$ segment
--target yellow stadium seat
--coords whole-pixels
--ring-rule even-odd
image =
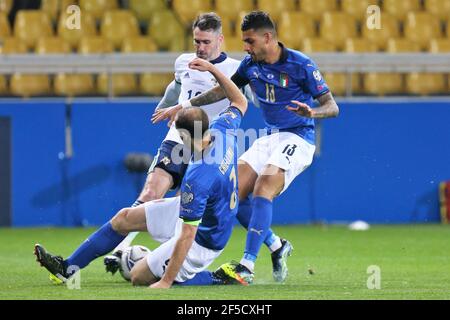
[[[60,15],[57,30],[58,28],[58,35],[62,38],[66,40],[73,48],[77,48],[82,37],[87,37],[96,36],[97,32],[95,20],[92,15],[85,13],[81,14],[80,21],[80,29],[69,29],[67,25],[67,19],[69,15],[65,12]]]
[[[450,39],[447,39],[444,38],[440,39],[432,39],[430,43],[430,52],[435,53],[450,53]]]
[[[365,19],[367,15],[367,9],[370,5],[377,4],[376,1],[370,0],[341,0],[341,3],[342,11],[352,16],[356,19],[360,21]]]
[[[306,38],[314,38],[316,35],[315,23],[313,19],[305,13],[297,12],[284,12],[281,16],[280,22],[278,25],[278,31],[279,37],[284,44],[288,47],[296,49],[300,49],[302,44],[302,40]]]
[[[183,24],[188,25],[192,23],[199,14],[212,11],[211,1],[207,0],[188,0],[190,1],[182,0],[173,0],[172,3],[173,9],[177,16]]]
[[[57,20],[55,19],[59,16],[60,12],[64,12],[66,11],[68,6],[75,4],[77,4],[77,0],[41,0],[41,10],[47,13],[52,20]]]
[[[336,51],[336,47],[332,44],[321,38],[307,38],[303,40],[303,46],[302,50],[306,53],[311,54],[309,53],[322,52],[334,52]]]
[[[148,26],[148,33],[156,43],[160,49],[168,50],[173,51],[183,51],[185,47],[185,33],[183,28],[174,15],[172,11],[167,10],[155,13]],[[160,32],[163,30],[165,32]]]
[[[0,53],[3,54],[22,54],[27,53],[27,48],[24,42],[16,38],[10,37],[3,39],[3,43],[0,47]]]
[[[35,96],[47,95],[51,93],[51,86],[49,78],[47,75],[31,75],[15,74],[11,77],[10,84],[10,88],[11,94],[18,96],[26,97]]]
[[[275,22],[279,22],[281,17],[282,12],[295,11],[296,9],[296,1],[294,0],[275,1],[271,0],[258,0],[257,3],[257,9],[268,13]]]
[[[53,31],[50,19],[47,14],[39,10],[22,10],[17,13],[15,21],[14,30],[14,36],[18,38],[24,42],[28,48],[34,48],[39,38],[45,36],[53,36]]]
[[[425,3],[425,10],[429,13],[440,18],[441,20],[445,20],[449,21],[450,5],[450,0],[426,0]]]
[[[324,78],[331,91],[334,95],[343,96],[347,95],[347,81],[349,81],[349,76],[344,73],[324,73]],[[359,93],[361,92],[361,87],[360,78],[358,74],[352,74],[350,78],[351,80],[351,84],[352,94]]]
[[[137,36],[139,37],[135,37],[124,39],[121,51],[125,53],[137,53],[154,52],[158,50],[157,46],[151,38],[143,36]]]
[[[347,39],[345,45],[345,52],[354,53],[374,52],[378,51],[378,49],[375,43],[373,43],[366,39],[362,38],[355,38],[351,39]]]
[[[239,13],[244,11],[249,12],[254,9],[253,0],[215,0],[216,11],[223,21],[227,20],[231,20],[235,22],[240,24],[241,21],[237,21]]]
[[[383,96],[386,95],[400,94],[404,93],[404,87],[402,75],[397,73],[370,73],[363,76],[364,92],[368,94],[379,95]]]
[[[345,13],[339,12],[324,12],[323,17],[320,28],[320,32],[321,38],[333,44],[339,48],[337,49],[343,49],[345,42],[347,38],[356,38],[357,34],[356,23],[355,19],[351,16]]]
[[[243,38],[236,36],[238,37],[225,37],[224,45],[223,46],[223,50],[227,52],[243,52],[244,50],[244,45],[242,39]]]
[[[86,74],[59,74],[55,76],[54,83],[54,90],[56,95],[63,96],[67,96],[74,97],[72,96],[92,95],[96,93],[96,89],[92,75]]]
[[[405,37],[418,44],[423,49],[428,49],[430,39],[442,37],[440,26],[440,22],[432,15],[424,12],[416,13],[413,12],[408,14],[404,29]]]
[[[392,38],[398,38],[400,35],[399,27],[399,23],[397,19],[391,15],[386,13],[381,14],[381,29],[369,29],[366,24],[362,24],[362,32],[363,38],[367,39],[372,42],[376,44],[381,50],[386,50],[387,41]]]
[[[38,54],[53,54],[58,53],[63,54],[67,54],[71,52],[71,48],[70,46],[64,39],[56,37],[43,37],[45,38],[40,38],[36,46],[35,52]]]
[[[95,19],[100,19],[102,18],[104,13],[110,10],[118,9],[118,5],[117,0],[79,0],[79,4],[82,11],[82,12],[91,14]]]
[[[420,52],[420,46],[416,43],[415,43],[408,39],[402,38],[399,38],[395,39],[389,39],[387,43],[387,47],[386,48],[387,52],[392,53],[414,52]]]
[[[168,10],[164,0],[129,0],[130,8],[135,14],[138,19],[143,21],[147,21],[151,19],[154,13],[154,12]]]
[[[13,4],[13,0],[0,0],[0,12],[5,12],[3,13],[9,14]]]
[[[93,36],[95,37],[83,37],[80,42],[78,49],[79,54],[100,54],[109,53],[113,52],[113,47],[111,43],[106,39],[102,37],[98,36]]]
[[[122,44],[123,40],[129,37],[134,37],[140,34],[138,22],[132,11],[126,10],[113,10],[105,13],[101,25],[101,32],[102,36],[109,40],[115,48],[119,48]]]
[[[2,39],[10,36],[11,34],[11,30],[10,26],[6,13],[2,12],[0,12],[0,43]]]
[[[331,12],[337,10],[337,1],[335,0],[319,0],[321,1],[313,0],[304,0],[300,1],[300,10],[313,18],[318,21],[322,19],[325,12]]]
[[[440,94],[449,93],[445,90],[447,89],[445,80],[445,76],[441,74],[423,73],[411,73],[406,76],[406,88],[408,93],[412,94],[421,95]]]
[[[8,93],[8,88],[6,78],[4,76],[0,75],[0,95],[4,95]]]
[[[162,74],[158,74],[144,74],[140,76],[140,92],[147,95],[154,96],[162,96],[164,93],[166,88],[174,79],[173,73]]]
[[[132,74],[116,74],[112,75],[112,83],[110,84],[110,80],[108,75],[104,74],[100,74],[97,80],[98,86],[98,91],[100,94],[107,95],[109,94],[110,85],[112,86],[112,95],[114,96],[127,95],[134,94],[138,92],[138,86],[136,76]]]
[[[419,11],[421,7],[420,0],[405,0],[407,1],[399,0],[383,0],[383,11],[390,14],[401,21],[405,20],[406,16],[411,12],[415,11]]]

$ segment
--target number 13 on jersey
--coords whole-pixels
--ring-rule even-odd
[[[276,102],[275,90],[275,86],[274,85],[268,84],[266,82],[266,101],[273,103]]]

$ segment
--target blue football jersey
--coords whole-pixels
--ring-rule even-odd
[[[215,250],[220,250],[224,248],[231,235],[235,217],[237,213],[238,205],[237,158],[237,140],[236,129],[239,128],[242,116],[238,109],[230,107],[213,120],[210,126],[212,141],[209,147],[204,150],[202,159],[198,160],[192,159],[189,165],[181,185],[181,199],[180,216],[186,223],[199,224],[195,240],[201,246]]]
[[[286,48],[281,43],[282,51],[281,60],[273,64],[269,64],[261,62],[254,62],[250,56],[247,56],[241,63],[235,76],[233,76],[233,80],[238,80],[240,86],[248,82],[262,111],[264,120],[269,131],[275,130],[292,132],[299,135],[310,143],[315,144],[314,120],[309,118],[301,117],[286,109],[288,105],[294,106],[290,100],[295,100],[313,107],[313,100],[328,92],[329,89],[320,72],[316,64],[307,56],[300,52]],[[235,78],[236,74],[240,79]]]

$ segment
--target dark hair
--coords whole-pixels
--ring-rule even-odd
[[[191,139],[198,138],[202,138],[205,133],[209,128],[209,122],[208,117],[206,113],[203,109],[196,107],[183,108],[183,109],[179,111],[176,117],[175,124],[177,129],[183,129],[190,133]],[[201,137],[195,137],[195,127],[197,123],[201,123]]]
[[[205,31],[212,30],[215,32],[221,32],[222,28],[222,23],[221,19],[216,13],[212,12],[208,13],[205,13],[198,16],[197,17],[193,24],[193,25],[192,29],[194,30],[197,26],[201,31]]]
[[[253,11],[246,15],[243,20],[241,26],[241,31],[246,31],[251,29],[255,30],[268,29],[274,32],[276,31],[274,22],[273,22],[268,13],[261,11]]]

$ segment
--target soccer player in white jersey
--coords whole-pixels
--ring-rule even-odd
[[[221,49],[224,39],[222,32],[222,25],[220,17],[214,13],[206,13],[198,16],[193,25],[193,37],[196,53],[181,54],[175,61],[175,78],[168,86],[163,98],[157,106],[157,111],[178,103],[182,104],[190,99],[203,93],[217,86],[217,80],[209,73],[188,68],[189,63],[196,58],[200,58],[209,61],[221,72],[229,78],[236,72],[240,62],[227,56]],[[172,125],[166,137],[162,143],[155,158],[148,172],[148,176],[144,188],[132,207],[135,207],[152,200],[163,198],[170,189],[175,190],[179,188],[187,167],[191,155],[184,150],[181,138],[174,125]],[[104,258],[104,263],[108,272],[115,273],[119,268],[120,255],[124,248],[129,246],[138,233],[133,232],[109,255]],[[229,100],[225,99],[204,107],[210,121],[229,106]],[[238,219],[243,226],[247,228],[250,217],[238,215]],[[250,89],[247,97],[251,96]]]

